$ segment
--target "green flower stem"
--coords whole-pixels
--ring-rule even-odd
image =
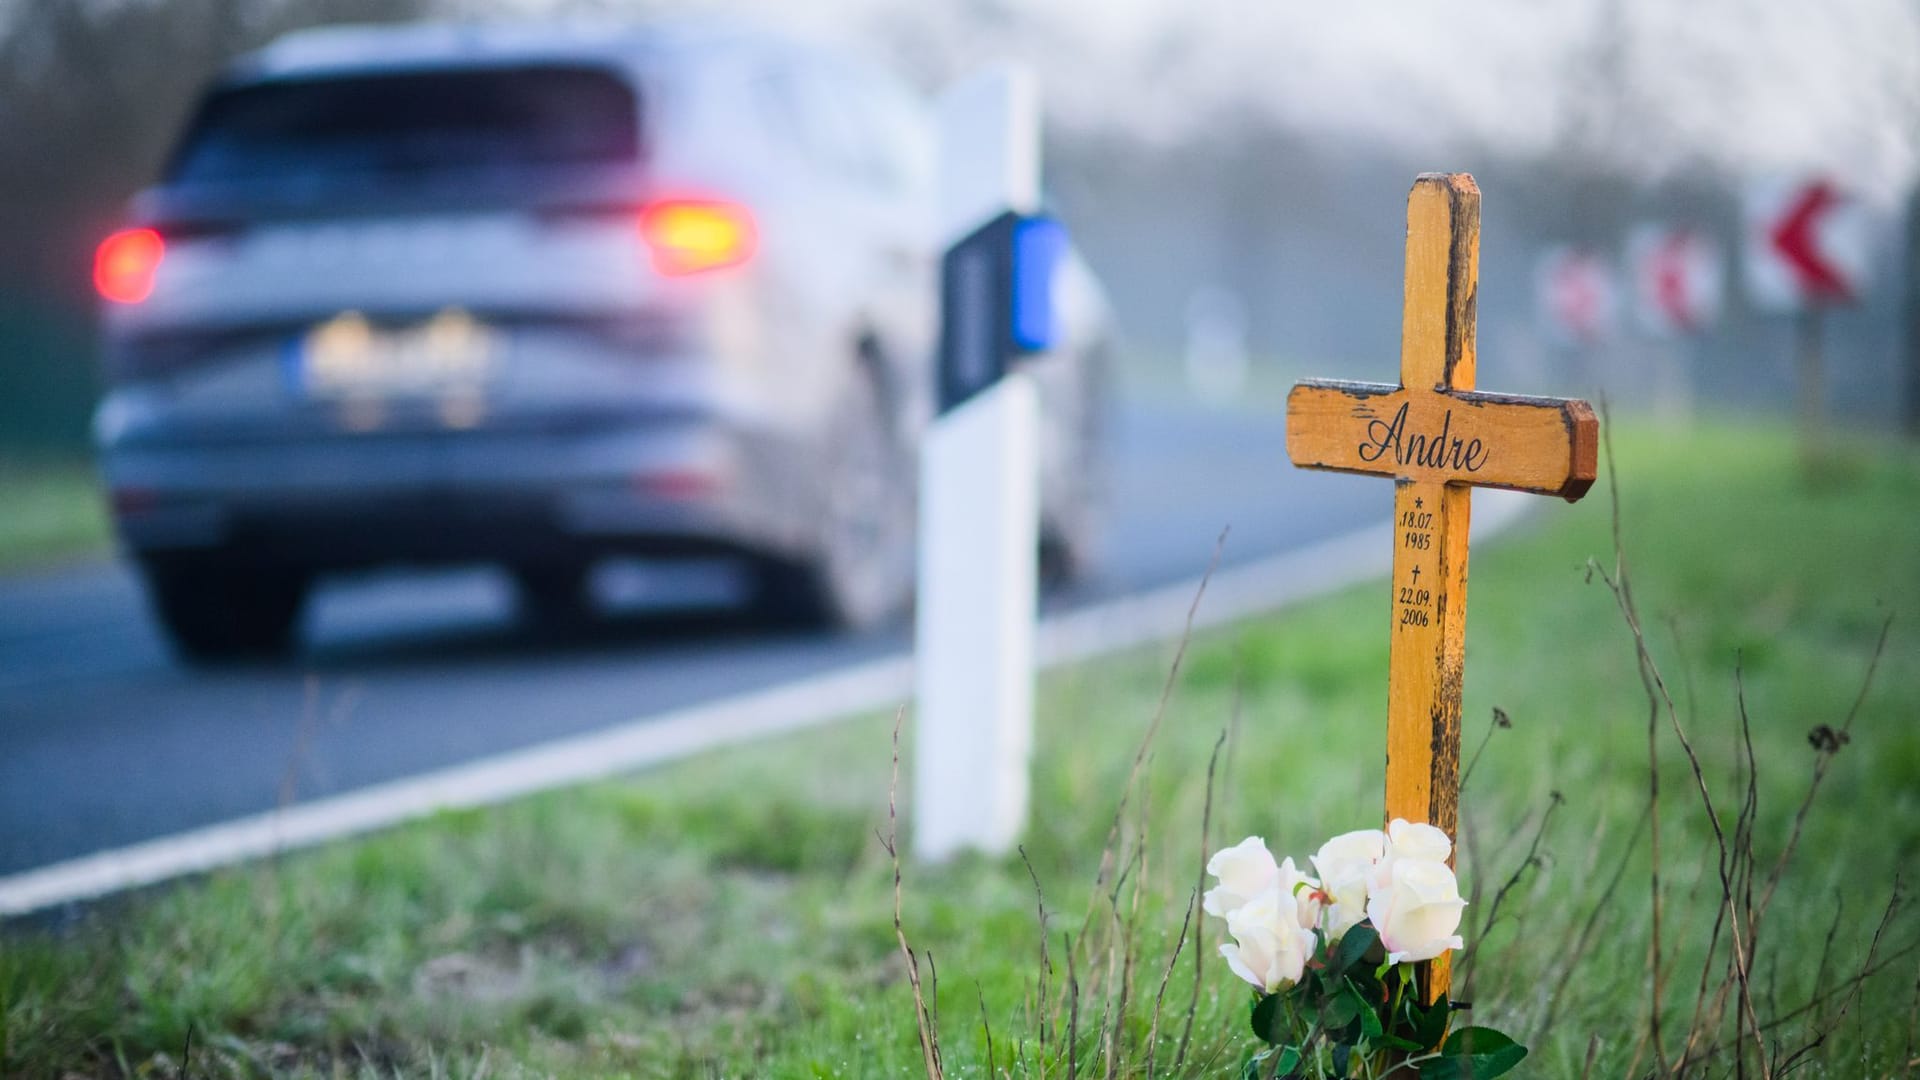
[[[1384,1072],[1379,1074],[1377,1080],[1382,1080],[1386,1077],[1400,1070],[1410,1068],[1417,1070],[1420,1065],[1429,1060],[1436,1060],[1442,1056],[1437,1050],[1426,1054],[1405,1059],[1392,1065]]]

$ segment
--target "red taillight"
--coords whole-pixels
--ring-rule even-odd
[[[753,255],[757,239],[752,216],[744,207],[725,202],[696,200],[669,200],[651,204],[641,212],[640,231],[650,251],[654,267],[663,274],[675,276],[698,273],[742,264]]]
[[[164,241],[156,231],[145,227],[116,232],[105,239],[97,249],[94,267],[94,282],[101,295],[111,301],[130,304],[144,301],[152,291],[155,273],[164,255]]]

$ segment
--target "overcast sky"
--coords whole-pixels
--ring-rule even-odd
[[[1642,176],[1701,166],[1739,173],[1818,168],[1835,170],[1878,201],[1889,200],[1914,180],[1920,160],[1920,0],[1483,0],[1445,4],[1404,0],[1302,3],[1297,0],[914,0],[733,0],[736,7],[859,40],[915,43],[957,66],[1013,53],[1042,70],[1050,111],[1063,122],[1120,125],[1154,136],[1179,135],[1239,107],[1258,108],[1294,129],[1379,140],[1417,151],[1472,144],[1525,154],[1584,149]]]
[[[1523,154],[1584,153],[1647,178],[1701,165],[1734,174],[1816,168],[1833,170],[1878,203],[1890,202],[1920,175],[1920,0],[1209,0],[435,0],[442,10],[465,16],[553,13],[627,15],[667,9],[728,9],[907,57],[918,66],[954,72],[991,59],[1024,58],[1040,71],[1055,122],[1121,127],[1151,137],[1176,137],[1253,108],[1296,130],[1383,142],[1417,152],[1469,146]],[[96,12],[165,0],[0,0],[0,33],[13,4],[75,2]],[[298,5],[302,0],[251,0],[262,9]]]

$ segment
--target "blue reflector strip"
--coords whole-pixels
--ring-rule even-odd
[[[1067,246],[1066,231],[1059,222],[1048,218],[1027,218],[1018,223],[1013,240],[1012,327],[1015,345],[1025,352],[1045,352],[1057,343],[1058,329],[1054,298],[1054,277]]]

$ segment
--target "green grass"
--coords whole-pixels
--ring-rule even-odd
[[[89,463],[64,460],[0,461],[0,571],[103,553],[111,547],[110,526],[96,474]]]
[[[874,833],[886,829],[891,717],[872,717],[609,782],[439,819],[101,906],[61,925],[20,927],[0,937],[1,1074],[171,1075],[191,1026],[194,1075],[909,1076],[920,1069],[913,1010],[892,927],[892,868]],[[1807,729],[1845,716],[1886,615],[1900,614],[1879,671],[1768,920],[1754,985],[1761,1013],[1787,1012],[1809,995],[1837,899],[1843,906],[1827,980],[1857,965],[1895,877],[1920,855],[1920,649],[1920,459],[1857,448],[1816,485],[1799,481],[1790,443],[1771,430],[1717,429],[1685,436],[1638,430],[1620,446],[1625,530],[1637,597],[1709,779],[1728,808],[1738,779],[1734,669],[1742,663],[1761,789],[1755,834],[1763,859],[1778,847],[1813,762]],[[1589,555],[1611,564],[1607,499],[1601,490],[1580,506],[1547,505],[1524,531],[1474,552],[1466,712],[1469,756],[1498,704],[1514,721],[1489,743],[1464,796],[1469,828],[1461,872],[1484,918],[1557,790],[1541,864],[1521,874],[1470,973],[1475,1018],[1518,1033],[1535,1048],[1524,1075],[1578,1075],[1591,1046],[1598,1076],[1628,1073],[1646,1020],[1646,845],[1633,849],[1619,891],[1598,915],[1591,949],[1571,973],[1561,963],[1622,857],[1646,799],[1646,712],[1632,647],[1606,587],[1585,575]],[[1373,585],[1207,635],[1193,644],[1129,821],[1149,829],[1120,907],[1135,921],[1136,968],[1119,1075],[1139,1075],[1153,997],[1195,876],[1209,750],[1237,714],[1214,800],[1213,847],[1259,832],[1279,851],[1302,855],[1327,834],[1378,820],[1388,605]],[[1082,666],[1042,680],[1030,855],[1046,894],[1055,989],[1065,983],[1066,933],[1078,938],[1109,822],[1169,667],[1171,645]],[[906,932],[936,968],[948,1076],[986,1077],[982,998],[1003,1070],[1016,1052],[1033,1075],[1066,1076],[1057,1036],[1044,1054],[1031,1016],[1038,952],[1032,885],[1018,859],[970,859],[943,869],[906,868]],[[1209,924],[1173,979],[1157,1052],[1160,1075],[1231,1075],[1245,1049],[1245,993],[1213,955],[1220,929]],[[1661,731],[1666,940],[1696,955],[1718,895],[1711,838],[1671,732]],[[1838,1077],[1895,1074],[1908,1052],[1916,959],[1910,954],[1870,982],[1812,1071]],[[1098,1027],[1103,953],[1080,958],[1083,1040]],[[1195,951],[1209,955],[1184,1068],[1168,1069],[1187,1013]],[[1689,1010],[1697,966],[1670,979],[1668,1030]],[[1882,955],[1916,939],[1916,920],[1895,918]],[[1079,1075],[1102,1075],[1083,1048]]]

